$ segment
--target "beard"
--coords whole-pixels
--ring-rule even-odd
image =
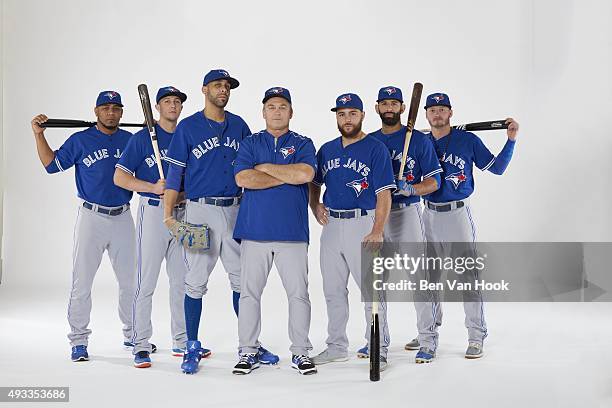
[[[432,121],[429,122],[431,128],[443,128],[447,127],[450,123],[450,119],[445,120],[441,119],[440,120]]]
[[[209,95],[207,97],[209,101],[210,102],[217,107],[222,109],[225,108],[225,107],[229,101],[229,94],[224,101],[217,97],[213,97]]]
[[[352,131],[348,132],[343,129],[340,125],[338,125],[338,129],[342,135],[342,136],[347,138],[350,139],[356,138],[360,133],[362,128],[362,123],[361,121],[357,124],[353,125],[353,127]]]
[[[397,113],[393,112],[393,116],[389,116],[385,114],[380,114],[381,119],[384,125],[389,126],[394,126],[398,124],[400,121],[401,115],[398,111]]]
[[[118,127],[118,122],[111,121],[107,121],[106,123],[101,120],[99,120],[99,124],[106,129],[110,131],[113,131],[117,129]]]

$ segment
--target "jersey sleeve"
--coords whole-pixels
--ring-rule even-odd
[[[133,175],[138,167],[144,159],[143,154],[141,133],[137,133],[137,134],[131,137],[127,145],[115,167],[120,169],[128,173]]]
[[[318,186],[322,186],[324,182],[322,168],[323,170],[323,154],[322,152],[323,148],[320,148],[316,155],[316,169],[314,178],[312,181],[312,183]]]
[[[75,164],[79,156],[79,146],[76,134],[71,135],[59,149],[54,152],[55,153],[54,160],[49,165],[45,167],[46,171],[50,174],[66,171]]]
[[[185,167],[188,159],[189,151],[190,147],[187,139],[189,135],[183,122],[181,122],[177,127],[175,133],[172,138],[168,151],[168,153],[164,159],[169,163],[177,165],[181,167]]]
[[[297,152],[295,162],[298,163],[302,163],[310,165],[314,169],[316,174],[317,166],[316,151],[313,143],[309,138],[305,143],[301,144],[299,151]]]
[[[377,194],[384,190],[389,189],[393,192],[396,188],[396,186],[392,166],[391,158],[387,149],[382,143],[378,143],[373,150],[372,166],[371,170],[372,174],[372,183],[376,194]]]
[[[241,171],[249,169],[253,169],[255,165],[255,161],[253,141],[253,136],[245,138],[241,144],[237,152],[236,158],[234,162],[234,175],[238,174]]]
[[[437,181],[440,186],[440,177],[439,173],[442,173],[443,170],[440,164],[437,156],[435,150],[433,143],[430,139],[424,136],[420,139],[422,140],[419,161],[421,169],[422,174],[422,178],[424,179],[438,175]]]
[[[495,161],[495,157],[485,145],[479,137],[473,134],[471,134],[473,142],[473,146],[474,162],[477,167],[483,171],[487,170],[488,168],[492,166]]]

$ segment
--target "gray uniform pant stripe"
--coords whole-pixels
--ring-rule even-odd
[[[350,274],[360,289],[362,284],[361,271],[361,243],[363,238],[370,233],[374,222],[374,215],[369,215],[351,219],[340,219],[329,217],[329,223],[323,227],[321,238],[321,245],[320,262],[323,281],[323,288],[326,301],[328,318],[328,337],[326,342],[329,349],[345,353],[349,344],[346,329],[349,315],[348,292],[348,279]],[[379,312],[381,355],[386,356],[390,342],[390,338],[387,317],[387,305],[382,301],[379,305]],[[364,312],[366,323],[365,338],[369,346],[372,302],[364,302]]]
[[[228,274],[232,291],[240,292],[240,245],[232,238],[239,206],[222,207],[204,204],[197,202],[187,201],[185,216],[186,221],[195,224],[208,224],[210,231],[210,249],[203,251],[185,250],[187,270],[185,278],[185,290],[187,295],[196,299],[201,298],[206,294],[208,280],[219,258]]]
[[[466,243],[474,252],[476,248],[476,231],[469,204],[467,201],[464,207],[445,212],[438,212],[425,208],[424,213],[424,222],[428,248],[428,255],[434,255],[440,257],[452,256],[465,249],[465,245],[451,244],[452,243]],[[442,317],[442,307],[435,294],[431,294],[432,302],[421,302],[417,308],[417,316],[419,332],[419,341],[422,346],[435,350],[438,342],[438,335],[437,328],[441,325]],[[471,300],[463,303],[465,315],[465,326],[468,332],[468,341],[482,344],[487,335],[487,330],[481,293],[477,290],[466,294]],[[441,271],[428,271],[430,281],[438,281],[441,277]],[[466,279],[478,279],[477,271],[466,271]],[[479,299],[477,302],[472,299]]]
[[[241,353],[256,353],[260,344],[258,340],[261,329],[261,298],[270,271],[274,262],[287,295],[289,311],[288,316],[288,330],[291,343],[290,350],[293,355],[307,355],[312,348],[308,335],[310,327],[311,315],[311,307],[308,291],[308,261],[307,256],[308,244],[304,242],[276,242],[242,240],[241,251],[242,272],[239,323],[239,347]]]
[[[117,216],[111,216],[98,213],[79,206],[74,236],[72,282],[68,312],[68,320],[71,330],[68,336],[72,346],[88,344],[90,315],[92,306],[91,293],[94,278],[101,262],[103,254],[107,251],[113,270],[119,286],[119,299],[118,310],[120,319],[123,325],[123,335],[125,342],[132,339],[132,318],[131,307],[134,294],[135,274],[135,234],[132,216],[129,210]]]
[[[169,301],[170,305],[172,342],[173,348],[184,348],[186,340],[185,318],[183,305],[185,292],[184,283],[186,268],[184,257],[184,252],[163,223],[163,203],[157,206],[148,205],[148,197],[141,197],[136,224],[137,246],[136,290],[133,303],[133,322],[134,332],[132,340],[135,345],[133,352],[146,351],[151,352],[151,346],[149,342],[153,331],[151,319],[153,294],[158,281],[162,262],[165,258],[166,271],[169,281]],[[184,215],[184,210],[174,210],[174,216],[180,220]]]

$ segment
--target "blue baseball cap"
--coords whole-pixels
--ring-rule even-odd
[[[429,95],[426,100],[426,105],[425,103],[424,109],[426,109],[433,106],[445,106],[449,108],[452,108],[450,99],[449,98],[447,94],[443,93],[435,93],[430,95]]]
[[[379,102],[383,100],[390,99],[397,100],[403,103],[403,98],[401,89],[397,87],[392,86],[388,86],[380,89],[378,93],[378,97],[377,102]]]
[[[116,104],[123,107],[120,94],[114,91],[103,91],[99,93],[96,102],[96,107],[106,104]]]
[[[265,92],[265,94],[262,103],[266,103],[266,101],[274,97],[279,97],[283,98],[289,102],[291,104],[292,102],[290,93],[288,89],[281,87],[274,87],[269,89]]]
[[[186,95],[176,88],[172,86],[167,86],[159,89],[157,93],[156,100],[157,104],[163,98],[167,96],[174,96],[178,97],[183,103],[187,98]]]
[[[208,85],[210,82],[223,79],[227,80],[230,84],[230,89],[238,88],[239,84],[239,81],[232,77],[230,75],[226,70],[220,69],[214,69],[206,74],[203,81],[203,85]]]
[[[330,110],[335,113],[338,109],[349,108],[355,108],[363,111],[363,103],[360,97],[353,93],[347,93],[341,95],[337,97],[336,102],[336,106]]]

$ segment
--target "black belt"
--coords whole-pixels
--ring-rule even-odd
[[[190,199],[190,201],[197,202],[201,202],[202,200],[206,204],[217,206],[226,207],[240,204],[241,200],[241,197],[223,198],[214,198],[206,197],[202,199],[194,198]]]
[[[454,209],[462,208],[466,204],[462,201],[455,201],[455,202],[442,205],[437,205],[427,201],[426,203],[428,208],[434,211],[439,212],[448,212]],[[455,206],[452,205],[455,204]]]
[[[367,215],[367,210],[361,209],[359,210],[355,210],[339,211],[329,210],[329,215],[334,218],[343,219],[349,219],[356,218],[358,215],[357,211],[360,211],[360,215],[363,216]]]
[[[397,209],[404,208],[417,203],[392,203],[391,208],[392,209]]]
[[[121,214],[126,211],[129,207],[129,203],[124,206],[119,207],[115,208],[106,208],[99,206],[98,205],[95,211],[99,213],[112,216],[116,216]],[[83,202],[83,207],[89,210],[93,210],[95,205],[88,202]]]
[[[147,200],[149,205],[157,207],[160,206],[161,200],[151,198]],[[174,208],[177,209],[181,209],[185,208],[185,202],[181,202],[181,203],[175,205]]]

